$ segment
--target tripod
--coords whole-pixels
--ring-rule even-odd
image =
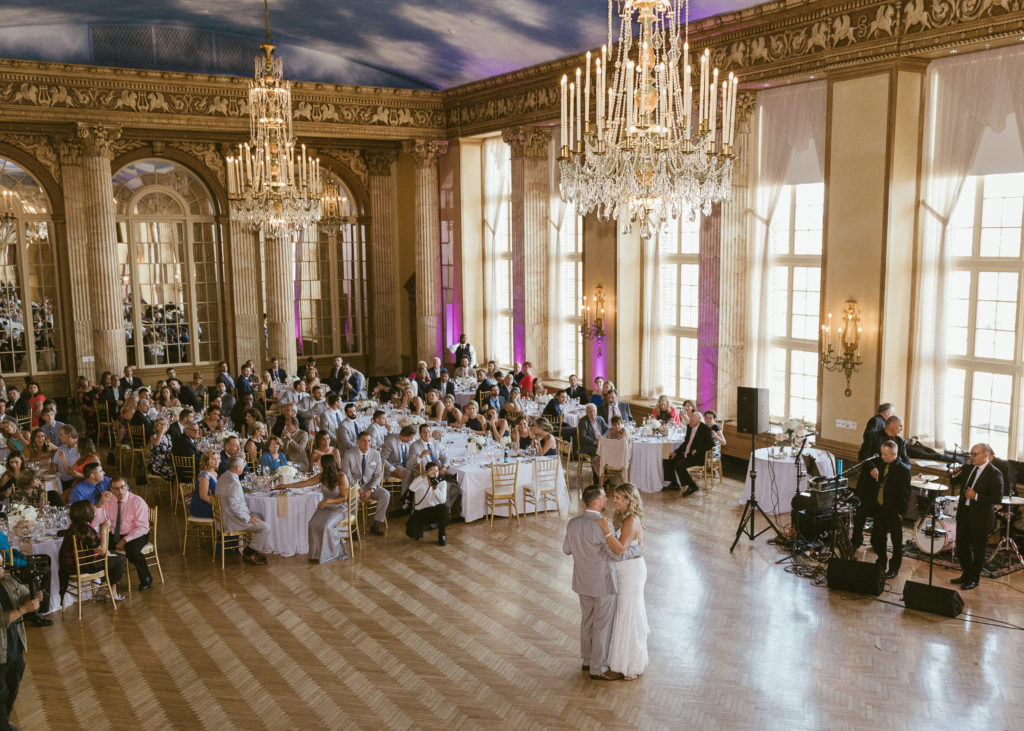
[[[751,440],[752,444],[750,468],[751,488],[750,496],[745,504],[743,513],[733,542],[730,549],[732,553],[739,540],[741,535],[747,535],[752,541],[771,528],[778,538],[782,538],[782,534],[758,504],[756,496],[756,479],[757,475],[756,464],[756,434],[751,434]],[[756,513],[760,513],[767,523],[766,527],[759,531],[755,530],[755,523]]]

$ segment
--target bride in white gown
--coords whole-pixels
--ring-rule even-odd
[[[632,680],[642,674],[648,662],[647,638],[649,630],[644,597],[647,569],[643,556],[635,559],[620,561],[615,564],[618,592],[608,658],[610,670],[624,674],[626,680]],[[616,534],[608,535],[606,539],[611,550],[617,555],[622,555],[633,543],[643,545],[643,507],[640,495],[635,486],[629,483],[622,483],[615,488],[613,501],[615,509],[612,524],[616,530]],[[607,519],[603,517],[599,522],[605,533],[610,534],[612,529]]]

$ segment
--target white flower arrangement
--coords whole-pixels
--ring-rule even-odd
[[[471,391],[476,389],[477,382],[474,376],[465,376],[456,379],[456,388],[461,391]]]
[[[10,506],[8,512],[8,519],[11,525],[13,525],[21,521],[26,521],[34,524],[38,518],[38,508],[27,504],[17,503]]]
[[[355,407],[357,412],[364,415],[372,415],[379,405],[375,401],[367,399],[356,402]]]
[[[486,438],[482,435],[472,435],[467,438],[467,451],[474,454],[478,454],[482,452],[487,442]]]
[[[400,418],[398,423],[401,427],[412,426],[418,427],[419,426],[426,423],[425,419],[423,417],[416,415],[411,415]]]
[[[553,397],[550,393],[543,393],[535,397],[535,401],[542,406],[546,406],[548,402],[550,402]]]
[[[183,408],[182,406],[173,406],[165,408],[168,413],[171,421],[178,421]]]
[[[501,437],[499,441],[499,445],[504,449],[508,449],[511,445],[512,441],[510,436],[506,435],[506,436]]]
[[[213,433],[212,437],[217,443],[222,444],[227,439],[233,437],[239,437],[239,433],[233,430],[226,429]]]
[[[297,481],[299,476],[299,472],[295,466],[286,464],[276,469],[273,475],[283,484],[289,484]]]

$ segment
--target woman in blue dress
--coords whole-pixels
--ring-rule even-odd
[[[557,456],[557,443],[552,431],[552,425],[545,417],[539,417],[534,424],[534,431],[538,446],[538,454],[542,456]]]
[[[200,456],[196,481],[196,486],[191,499],[189,510],[192,517],[201,518],[212,518],[212,498],[215,493],[217,478],[216,471],[220,461],[219,456],[216,452],[208,451]]]
[[[287,465],[287,457],[280,451],[282,444],[281,439],[276,436],[271,436],[266,443],[266,450],[261,457],[259,464],[266,472],[272,473],[280,467]]]

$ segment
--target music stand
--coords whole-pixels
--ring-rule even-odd
[[[778,538],[783,538],[782,534],[772,521],[758,504],[756,496],[756,478],[757,474],[756,463],[756,434],[751,434],[752,447],[750,459],[750,469],[751,487],[750,496],[745,504],[743,513],[733,542],[729,550],[733,551],[739,540],[741,535],[747,535],[750,540],[754,540],[769,529],[773,530]],[[766,522],[768,526],[757,532],[755,528],[755,521],[756,513],[760,513]]]

